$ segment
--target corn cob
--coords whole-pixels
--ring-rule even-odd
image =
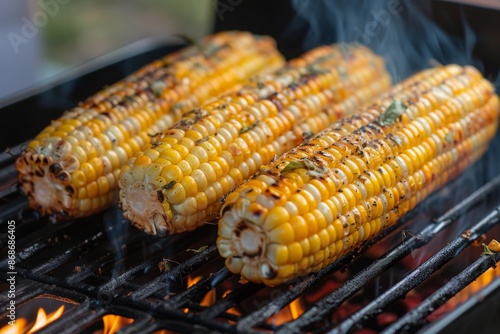
[[[189,112],[172,128],[160,135],[153,144],[146,148],[124,166],[119,179],[121,207],[125,216],[132,224],[148,233],[161,235],[192,230],[210,220],[216,219],[224,195],[257,172],[262,165],[270,162],[275,155],[281,154],[300,143],[302,139],[325,128],[338,118],[355,110],[361,104],[376,96],[390,85],[390,78],[384,68],[382,59],[366,48],[343,45],[319,47],[292,61],[283,69],[261,80],[250,83],[234,94],[226,96]]]
[[[362,110],[355,116],[345,118],[264,168],[260,173],[227,196],[219,223],[218,249],[230,271],[238,273],[250,281],[273,286],[312,272],[317,272],[393,223],[423,200],[429,194],[459,174],[485,151],[497,128],[499,108],[499,101],[491,84],[474,68],[450,65],[425,71],[395,87],[389,93]]]
[[[44,129],[31,143],[17,161],[18,178],[31,206],[44,215],[49,214],[54,218],[86,216],[103,210],[117,199],[117,179],[120,167],[140,149],[151,141],[151,136],[168,128],[185,112],[215,96],[234,89],[257,73],[276,70],[284,64],[283,58],[276,49],[273,40],[267,37],[254,36],[244,32],[223,32],[206,38],[199,43],[167,56],[148,65],[121,81],[101,91],[67,112],[60,118]]]

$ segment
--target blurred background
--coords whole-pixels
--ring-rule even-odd
[[[179,39],[178,34],[195,39],[205,35],[212,30],[217,11],[217,2],[213,0],[30,0],[1,0],[0,5],[0,100],[44,80],[134,42],[146,38]]]
[[[181,36],[196,39],[214,31],[231,29],[248,30],[262,34],[269,34],[277,39],[280,50],[289,58],[297,56],[304,51],[320,44],[356,40],[367,45],[386,58],[394,78],[400,80],[416,69],[428,65],[428,60],[474,64],[485,72],[490,80],[495,81],[498,74],[498,56],[500,49],[497,24],[500,11],[500,0],[254,0],[0,0],[0,105],[14,95],[73,69],[82,69],[81,65],[140,40],[158,38],[166,43],[178,44],[184,42]],[[369,25],[380,19],[372,14],[386,11],[391,2],[408,9],[390,17],[390,24],[379,23],[375,36],[367,38],[365,31]],[[144,45],[131,46],[138,54]],[[416,15],[416,7],[427,15]],[[103,86],[97,83],[96,89]],[[476,49],[483,53],[477,55]]]

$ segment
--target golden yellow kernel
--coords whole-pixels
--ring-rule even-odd
[[[281,224],[290,220],[290,216],[289,213],[284,207],[280,206],[275,206],[269,210],[263,224],[263,228],[267,231],[274,229],[277,225]]]
[[[86,178],[86,182],[91,182],[95,180],[96,180],[97,174],[92,165],[88,162],[83,162],[85,163],[80,164],[80,170],[85,174]]]
[[[306,200],[302,194],[300,193],[296,193],[291,195],[289,201],[295,204],[298,210],[298,214],[301,215],[302,215],[309,211],[309,206]]]
[[[194,171],[195,170],[198,169],[200,165],[200,161],[196,156],[192,154],[188,154],[185,158],[185,162],[186,160]]]
[[[155,161],[160,155],[160,154],[156,149],[152,149],[150,148],[143,151],[145,156],[147,156],[152,160],[150,161]]]
[[[295,266],[290,264],[286,264],[279,267],[278,273],[278,277],[279,277],[285,280],[289,279],[294,274],[295,270]]]
[[[189,150],[186,146],[178,144],[174,145],[173,145],[171,149],[175,150],[180,154],[181,158],[183,158],[189,154]]]
[[[242,182],[243,184],[243,178],[242,174],[240,170],[236,168],[232,168],[229,172],[229,176],[234,180],[235,185],[240,185]]]
[[[163,177],[159,176],[157,177],[151,181],[150,182],[155,185],[157,189],[165,187],[167,184],[166,180]]]
[[[169,161],[173,165],[178,163],[182,158],[178,151],[175,150],[171,148],[165,150],[160,153],[160,157]]]
[[[79,188],[85,186],[87,182],[87,180],[86,176],[82,170],[78,170],[74,172],[73,172],[71,176],[71,181],[72,185],[76,188]]]
[[[194,130],[187,130],[185,133],[184,137],[192,140],[195,142],[203,139],[203,135],[199,132]]]
[[[90,211],[91,209],[92,203],[90,198],[86,198],[79,201],[79,205],[78,210],[85,211]]]
[[[171,182],[179,182],[183,179],[183,174],[180,168],[176,165],[169,165],[162,168],[161,172],[161,176],[166,180],[167,184]]]
[[[266,256],[270,261],[279,266],[287,264],[289,261],[289,251],[287,246],[282,244],[270,244],[266,252]]]
[[[300,241],[299,242],[303,252],[303,256],[308,256],[312,253],[310,252],[311,250],[310,245],[309,238],[306,238]]]
[[[201,163],[199,168],[205,175],[207,179],[208,184],[212,184],[217,181],[217,176],[214,170],[210,164],[203,162],[205,163]]]
[[[145,156],[141,156],[137,158],[136,158],[131,168],[131,172],[133,177],[136,181],[143,181],[145,176],[145,168],[150,162],[150,161],[149,157]],[[147,164],[145,163],[147,160]]]
[[[300,244],[300,243],[295,241],[288,245],[288,263],[296,263],[302,260],[303,256],[303,250]]]
[[[153,163],[147,167],[145,171],[145,176],[148,180],[152,180],[159,176],[161,174],[162,170],[162,166],[156,163]]]
[[[273,229],[268,233],[268,240],[272,243],[288,244],[294,241],[294,231],[290,223],[286,222],[281,224],[280,224]]]
[[[203,191],[207,188],[208,184],[207,179],[205,175],[201,170],[197,169],[193,171],[191,175],[197,184],[198,186],[198,191]]]
[[[313,235],[309,237],[310,249],[311,254],[316,254],[321,248],[321,241],[319,236],[317,235],[319,234],[313,234]]]
[[[181,183],[184,188],[186,192],[186,196],[189,197],[194,197],[198,192],[198,186],[196,182],[192,177],[188,175],[189,176],[184,176],[181,182]]]
[[[102,176],[97,179],[97,183],[99,190],[99,194],[103,195],[104,194],[108,193],[110,190],[110,185],[107,178],[104,176]]]
[[[87,155],[83,148],[81,146],[77,145],[73,145],[72,150],[72,152],[73,154],[80,163],[87,161]],[[67,141],[69,137],[67,137]]]
[[[80,200],[84,198],[88,197],[87,194],[87,190],[88,184],[86,187],[80,188],[76,190],[76,199]],[[96,193],[97,195],[97,192]]]
[[[186,198],[186,192],[184,188],[180,183],[177,183],[170,188],[165,191],[167,201],[171,203],[172,205],[181,204]],[[168,187],[169,183],[167,183]]]
[[[328,198],[330,195],[327,188],[321,181],[317,179],[314,179],[308,182],[317,189],[321,195],[321,199],[323,200]]]
[[[181,160],[177,165],[180,169],[183,175],[189,175],[192,173],[192,169],[190,163],[185,160]]]

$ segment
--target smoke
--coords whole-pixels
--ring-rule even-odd
[[[120,211],[116,205],[106,211],[103,216],[103,222],[107,236],[108,236],[109,242],[114,252],[115,257],[114,261],[114,265],[112,273],[112,279],[114,279],[121,274],[123,267],[123,261],[125,254],[125,247],[126,235],[129,230],[129,222],[124,219]]]
[[[367,46],[386,59],[386,65],[396,83],[417,71],[430,66],[436,62],[443,64],[454,63],[463,65],[468,64],[476,66],[482,71],[482,64],[471,56],[476,40],[474,33],[467,23],[463,14],[463,36],[450,36],[427,16],[431,13],[430,2],[406,0],[366,0],[352,1],[348,0],[326,1],[304,0],[291,0],[298,15],[290,24],[291,29],[296,25],[306,25],[307,32],[303,45],[305,49],[310,49],[322,44],[339,42],[360,43]]]

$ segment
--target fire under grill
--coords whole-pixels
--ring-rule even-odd
[[[26,200],[17,190],[14,160],[25,144],[14,145],[35,135],[42,124],[95,91],[95,82],[110,84],[145,63],[180,46],[152,44],[135,45],[132,49],[149,50],[133,56],[127,50],[110,60],[64,78],[10,104],[0,112],[5,122],[1,146],[12,147],[0,156],[0,330],[6,322],[10,300],[8,279],[13,275],[7,261],[8,221],[16,221],[15,295],[17,318],[25,317],[34,321],[33,309],[42,307],[51,315],[64,304],[62,315],[40,329],[37,333],[105,333],[103,319],[109,316],[122,317],[121,325],[107,332],[132,333],[265,333],[269,332],[286,333],[377,333],[421,332],[426,333],[487,332],[500,326],[500,271],[495,269],[500,258],[500,253],[490,252],[483,245],[500,235],[500,167],[499,159],[500,135],[496,136],[487,153],[461,176],[430,197],[393,226],[385,230],[368,243],[318,272],[274,288],[246,282],[227,270],[215,246],[217,227],[210,224],[194,232],[162,238],[151,237],[131,227],[115,207],[95,216],[55,224],[28,209]],[[19,134],[13,115],[28,122],[27,131]]]

